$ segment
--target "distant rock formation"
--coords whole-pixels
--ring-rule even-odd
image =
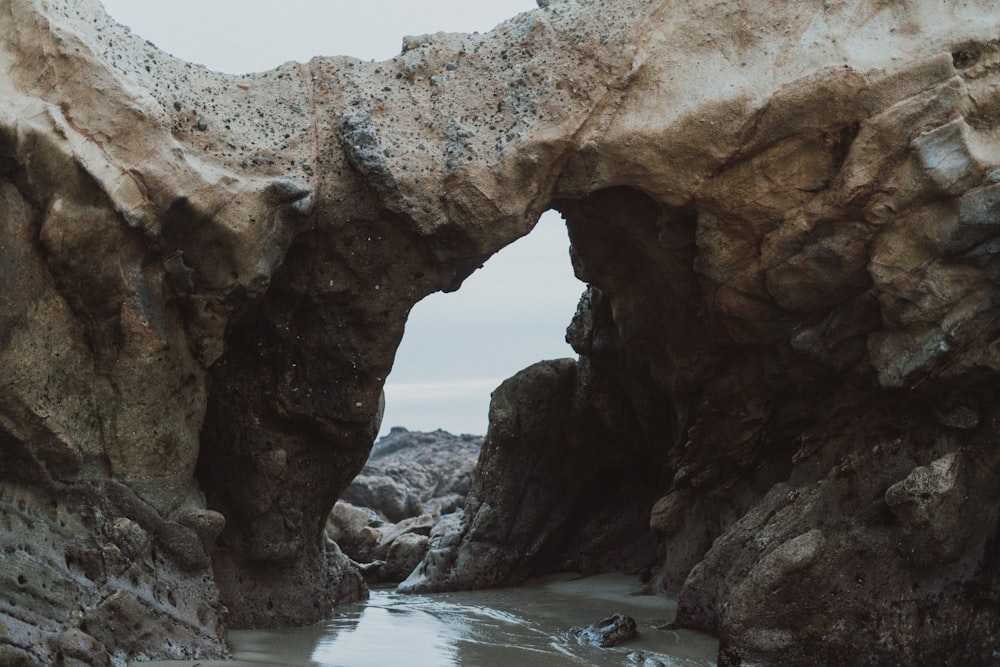
[[[466,435],[457,436],[441,430],[425,433],[409,431],[395,426],[389,433],[374,444],[369,461],[344,492],[327,521],[327,535],[338,544],[349,557],[362,566],[366,580],[370,582],[401,582],[422,561],[427,550],[428,536],[445,525],[457,524],[464,506],[483,440],[482,436]]]
[[[473,471],[478,459],[483,437],[472,435],[454,435],[442,430],[423,433],[410,431],[401,427],[394,427],[389,433],[374,444],[368,462],[359,474],[343,492],[340,500],[373,509],[385,519],[395,522],[427,513],[446,514],[462,508],[471,485]]]
[[[365,589],[349,560],[322,537],[329,510],[364,464],[379,427],[383,386],[411,306],[432,291],[453,290],[491,255],[525,233],[552,206],[568,220],[575,273],[590,285],[568,333],[580,360],[544,362],[507,381],[493,396],[492,421],[462,520],[431,534],[419,584],[427,589],[512,583],[568,563],[583,568],[655,561],[650,587],[679,597],[678,624],[720,634],[719,664],[988,665],[1000,642],[998,324],[1000,185],[1000,17],[994,0],[832,3],[815,0],[747,0],[741,3],[552,0],[485,33],[409,36],[399,57],[379,63],[328,57],[248,76],[225,76],[176,60],[107,18],[97,0],[0,0],[0,524],[0,663],[104,665],[134,657],[224,656],[224,628],[315,622]]]

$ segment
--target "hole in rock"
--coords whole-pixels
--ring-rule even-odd
[[[399,54],[403,36],[449,32],[486,32],[502,21],[536,7],[534,0],[496,0],[480,3],[469,3],[462,0],[394,0],[389,2],[349,3],[324,0],[285,0],[279,4],[269,0],[234,0],[211,2],[200,0],[101,0],[111,16],[163,50],[177,57],[219,71],[236,74],[269,70],[291,60],[305,63],[315,56],[347,55],[363,59],[384,60]]]
[[[569,243],[565,225],[556,211],[544,213],[533,230],[492,257],[483,267],[471,275],[455,293],[433,293],[413,307],[391,373],[386,383],[386,408],[381,435],[398,425],[414,431],[431,431],[440,428],[453,433],[485,434],[491,392],[505,379],[539,360],[577,356],[564,338],[584,285],[574,277],[568,254]]]

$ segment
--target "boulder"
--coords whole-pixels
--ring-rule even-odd
[[[580,642],[602,647],[610,647],[619,645],[628,641],[637,635],[637,626],[634,619],[622,613],[616,613],[586,626],[570,628],[570,633]]]
[[[352,505],[343,501],[337,501],[327,520],[326,533],[352,560],[362,564],[377,560],[380,549],[383,521],[373,510]]]
[[[395,583],[404,580],[420,563],[424,559],[428,546],[428,536],[409,532],[400,535],[391,541],[386,554],[385,561],[380,573],[381,580]]]

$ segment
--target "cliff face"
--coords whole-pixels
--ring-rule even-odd
[[[551,2],[484,35],[440,34],[408,38],[403,54],[382,64],[327,57],[241,78],[216,74],[171,58],[109,20],[94,0],[0,0],[0,368],[1,661],[105,665],[110,656],[212,656],[224,653],[223,628],[317,621],[339,600],[364,594],[356,574],[321,539],[328,510],[366,460],[381,414],[381,389],[411,305],[432,291],[453,289],[491,254],[527,232],[547,207],[561,210],[569,223],[576,272],[591,285],[569,333],[581,360],[536,366],[501,386],[463,525],[418,570],[420,587],[503,585],[569,563],[581,568],[654,565],[653,587],[680,596],[679,624],[721,634],[720,663],[985,664],[999,637],[997,550],[997,227],[1000,215],[1000,20],[993,3],[647,2]]]

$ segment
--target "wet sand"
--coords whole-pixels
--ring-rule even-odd
[[[669,656],[670,667],[707,667],[714,664],[718,640],[698,632],[657,630],[653,627],[673,619],[675,604],[661,597],[630,595],[637,585],[634,577],[614,575],[581,578],[565,575],[544,579],[519,588],[426,595],[399,595],[390,589],[374,589],[368,602],[341,606],[333,619],[313,626],[280,630],[230,632],[233,661],[166,661],[130,664],[151,666],[258,667],[262,665],[307,667],[384,667],[395,664],[410,667],[480,667],[502,665],[558,667],[567,666],[621,667],[630,652],[643,651]],[[640,636],[616,648],[599,648],[580,644],[568,632],[571,626],[589,624],[619,610],[635,618]]]

